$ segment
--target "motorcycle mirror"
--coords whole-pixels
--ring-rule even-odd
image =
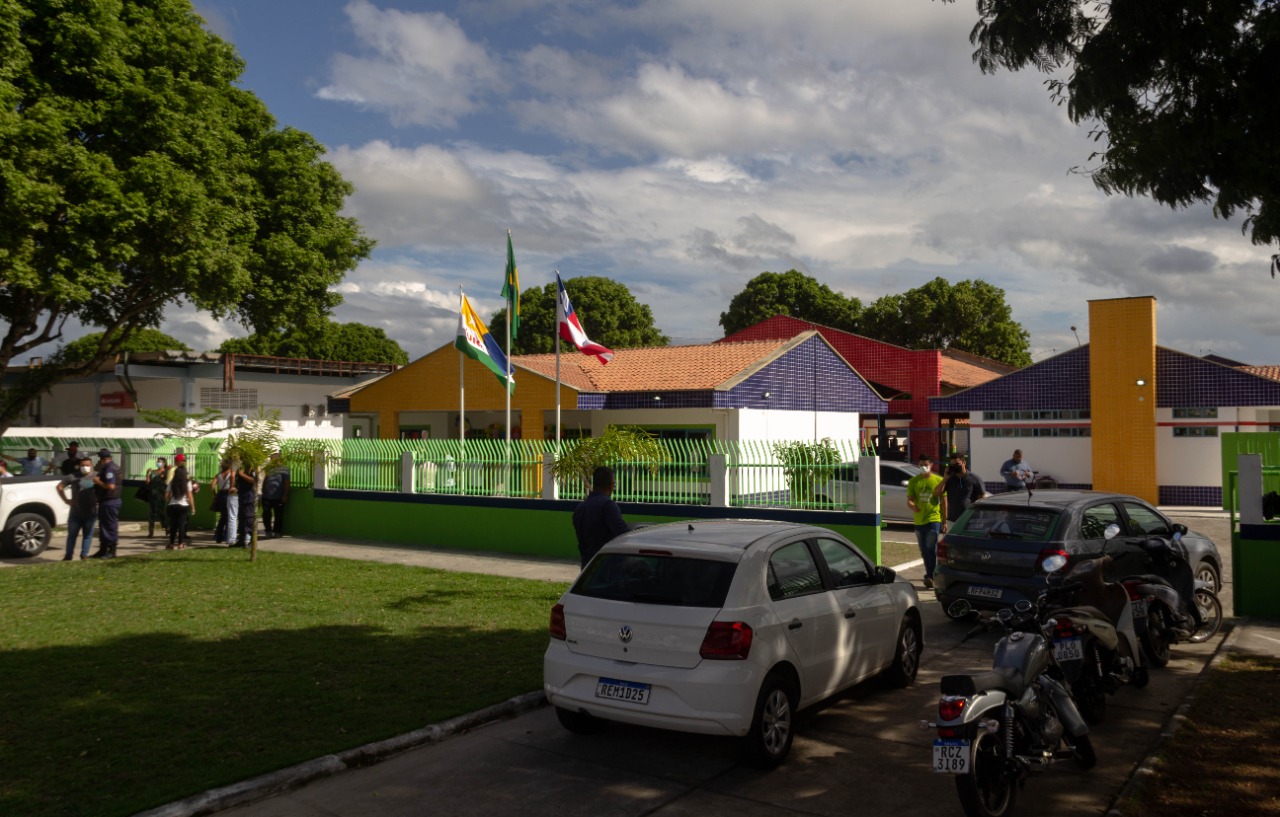
[[[1120,534],[1120,529],[1119,525],[1115,523],[1111,523],[1105,528],[1104,537],[1107,540],[1113,539]]]
[[[1188,533],[1188,528],[1184,525],[1179,523],[1175,523],[1172,527],[1174,534],[1179,537]]]
[[[967,617],[972,611],[972,606],[965,600],[961,599],[952,603],[947,609],[948,614],[954,619],[958,620]]]
[[[1180,542],[1184,534],[1181,531],[1175,530],[1172,537],[1172,542],[1176,543]]]
[[[1041,564],[1042,569],[1047,573],[1051,574],[1060,570],[1066,566],[1068,560],[1066,556],[1062,554],[1056,553],[1045,557]]]

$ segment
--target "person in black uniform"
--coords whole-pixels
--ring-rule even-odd
[[[581,566],[585,567],[592,557],[608,542],[629,529],[612,495],[615,485],[615,476],[612,468],[601,466],[594,470],[592,478],[592,491],[573,513],[573,523],[580,553]]]
[[[115,558],[119,535],[118,528],[123,482],[119,466],[114,463],[112,453],[104,448],[99,451],[99,460],[94,477],[94,485],[98,500],[98,526],[99,548],[91,558]]]

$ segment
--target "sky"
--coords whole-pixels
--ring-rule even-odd
[[[1104,196],[1079,172],[1098,145],[1049,98],[1042,75],[1032,71],[983,75],[972,62],[968,34],[976,19],[972,0],[946,4],[932,0],[595,0],[195,0],[210,30],[234,44],[247,64],[241,84],[264,100],[280,123],[310,132],[329,149],[328,158],[356,188],[346,209],[379,244],[344,282],[335,319],[380,326],[415,358],[454,340],[460,285],[485,319],[501,306],[506,231],[511,231],[523,288],[588,274],[616,278],[653,309],[656,325],[677,343],[708,342],[724,335],[717,321],[731,299],[759,272],[797,269],[864,304],[932,281],[981,279],[1003,289],[1015,319],[1027,328],[1036,360],[1088,341],[1088,299],[1155,295],[1159,344],[1193,354],[1214,353],[1255,365],[1280,363],[1277,285],[1267,273],[1270,248],[1252,246],[1237,221],[1216,221],[1207,205],[1176,211],[1144,199]],[[200,350],[247,330],[175,308],[162,328]]]

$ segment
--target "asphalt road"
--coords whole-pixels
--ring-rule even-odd
[[[390,758],[382,763],[315,782],[298,790],[223,813],[229,817],[397,817],[428,814],[540,817],[731,815],[735,817],[872,814],[882,817],[927,813],[940,817],[962,814],[950,777],[930,771],[932,731],[919,728],[918,721],[935,717],[938,681],[943,674],[988,669],[994,635],[959,644],[968,627],[948,621],[929,592],[922,594],[926,647],[920,676],[914,687],[898,691],[872,680],[802,717],[791,757],[783,767],[766,773],[737,764],[734,741],[613,724],[602,735],[578,736],[561,729],[552,711],[545,708]],[[1106,722],[1092,731],[1099,764],[1087,773],[1063,763],[1034,775],[1019,796],[1018,812],[1046,817],[1105,814],[1139,763],[1147,756],[1223,637],[1219,635],[1206,644],[1175,646],[1173,660],[1142,690],[1123,688],[1110,700]],[[919,567],[904,573],[918,580]],[[1191,526],[1213,536],[1205,524]]]

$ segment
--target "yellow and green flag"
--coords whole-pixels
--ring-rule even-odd
[[[516,338],[520,316],[520,302],[518,273],[513,250],[510,232],[508,230],[508,256],[504,284],[501,294],[507,301],[510,324],[510,337]]]

